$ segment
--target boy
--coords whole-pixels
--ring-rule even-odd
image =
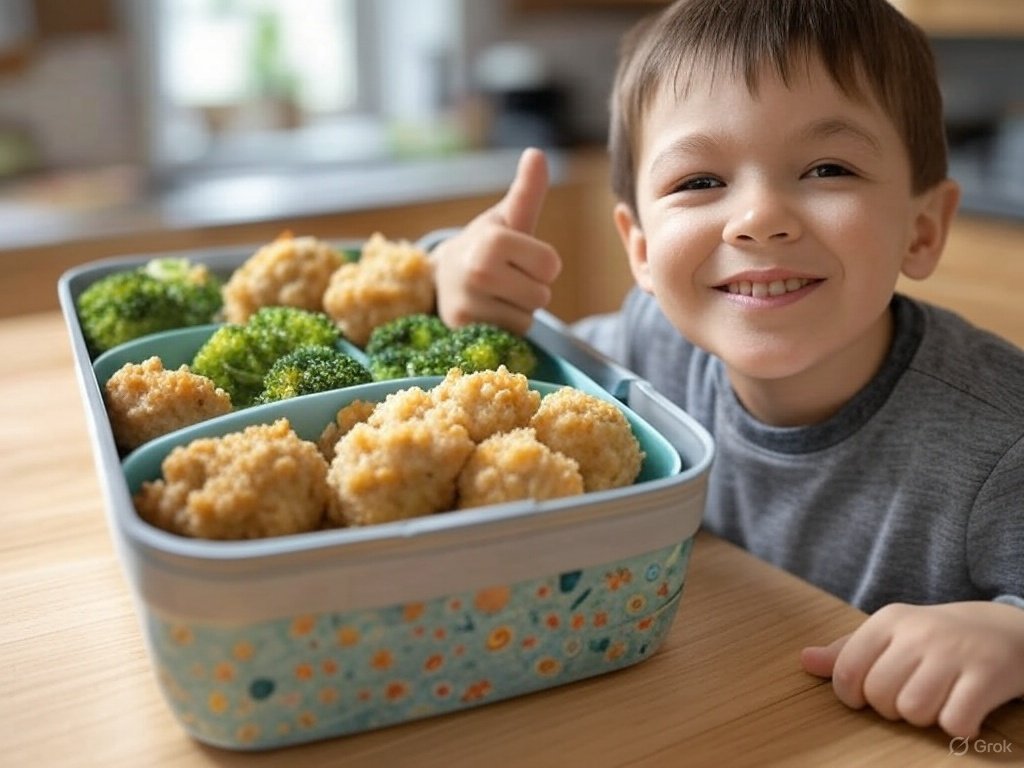
[[[704,424],[716,438],[717,453],[709,488],[705,527],[872,613],[857,631],[824,647],[804,648],[800,659],[807,672],[832,678],[836,695],[851,708],[870,705],[887,718],[940,726],[953,736],[973,737],[987,714],[1024,691],[1024,353],[947,312],[894,293],[899,273],[922,280],[934,270],[958,202],[958,187],[947,178],[941,104],[931,53],[924,35],[883,0],[680,0],[626,37],[613,94],[610,148],[617,205],[613,214],[637,284],[619,313],[579,323],[580,335],[645,378]],[[548,182],[543,154],[527,149],[507,197],[434,250],[439,312],[452,325],[483,319],[525,332],[534,309],[546,305],[560,262],[554,250],[531,236]]]

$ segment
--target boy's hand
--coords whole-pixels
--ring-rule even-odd
[[[489,322],[524,334],[531,324],[533,311],[548,304],[551,296],[551,285],[561,269],[561,260],[553,247],[533,237],[548,185],[547,163],[543,152],[537,149],[526,149],[521,156],[515,178],[504,198],[495,206],[479,215],[456,236],[438,245],[430,256],[434,265],[439,315],[449,325],[455,327],[472,322]]]
[[[872,614],[856,632],[840,638],[828,646],[804,648],[800,660],[807,673],[831,678],[838,698],[853,709],[869,704],[888,720],[903,719],[918,726],[940,725],[949,735],[967,738],[976,736],[985,717],[998,706],[1024,693],[1024,610],[1010,605],[987,602],[964,602],[927,606],[891,604]]]

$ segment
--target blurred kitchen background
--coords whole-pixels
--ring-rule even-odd
[[[0,0],[0,259],[7,253],[19,263],[2,273],[4,281],[23,279],[25,290],[0,305],[0,315],[37,308],[26,280],[54,276],[70,265],[106,255],[260,242],[284,227],[324,237],[360,236],[377,227],[392,237],[414,237],[433,226],[459,224],[497,197],[511,178],[520,147],[536,144],[551,149],[556,211],[564,194],[565,215],[548,213],[547,234],[564,250],[614,254],[603,149],[607,126],[606,104],[620,34],[642,16],[665,5],[657,0]],[[964,213],[1024,227],[1024,0],[892,0],[929,30],[939,57],[954,175],[964,184]],[[564,300],[562,313],[573,316],[617,302],[629,278],[622,264],[609,264],[596,275],[588,299]]]
[[[617,38],[648,6],[642,3],[564,5],[553,14],[545,3],[501,0],[25,0],[0,0],[0,45],[7,63],[0,71],[0,168],[8,200],[97,207],[142,194],[160,195],[170,206],[169,213],[201,223],[290,212],[294,205],[329,207],[346,204],[342,186],[375,187],[371,176],[353,176],[363,184],[346,184],[345,172],[435,158],[466,156],[533,144],[567,147],[604,141],[606,96]],[[479,160],[433,181],[452,187],[487,184],[491,165],[504,174],[505,164]],[[397,197],[431,194],[413,179],[387,191]],[[44,237],[37,227],[22,227],[21,238]],[[7,218],[0,240],[19,224]],[[293,196],[285,188],[294,178],[302,186]]]

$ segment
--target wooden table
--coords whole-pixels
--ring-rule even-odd
[[[111,546],[63,321],[57,312],[0,320],[0,486],[4,531],[0,544],[0,765],[21,767],[296,766],[560,766],[861,766],[1024,765],[1024,704],[1009,704],[991,716],[981,737],[964,755],[951,754],[950,739],[939,730],[888,722],[870,711],[850,711],[834,697],[829,684],[801,672],[798,649],[852,630],[864,617],[859,611],[709,535],[699,534],[680,614],[659,654],[621,672],[473,710],[360,735],[265,753],[234,753],[203,746],[190,739],[174,720],[157,687],[133,611],[130,594]]]

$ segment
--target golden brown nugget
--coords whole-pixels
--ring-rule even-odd
[[[336,444],[355,424],[366,421],[375,408],[377,404],[371,401],[355,400],[338,410],[334,420],[324,428],[317,442],[318,447],[328,464],[332,461]]]
[[[586,492],[630,485],[635,480],[640,471],[644,455],[622,411],[613,404],[597,397],[570,387],[564,387],[544,397],[530,423],[541,442],[575,460],[579,465]]]
[[[563,454],[554,451],[538,440],[533,428],[521,428],[493,435],[479,444],[470,456],[458,478],[458,508],[462,509],[524,499],[544,500],[582,494],[584,487],[578,464]]]
[[[431,514],[451,509],[454,503],[457,477],[474,446],[464,427],[428,417],[374,427],[367,423],[357,424],[337,444],[328,475],[328,482],[332,490],[327,515],[333,524],[359,526],[393,521]]]
[[[230,412],[232,407],[229,395],[209,378],[191,372],[186,364],[175,370],[167,370],[159,357],[153,356],[139,364],[127,363],[112,375],[104,386],[104,399],[116,444],[121,451],[129,451],[157,437],[187,426]]]
[[[298,533],[317,529],[323,520],[328,494],[326,479],[328,467],[314,443],[300,439],[292,429],[287,419],[281,418],[271,424],[254,425],[220,437],[198,439],[174,449],[162,463],[162,479],[144,483],[134,499],[137,511],[143,519],[159,528],[186,536],[213,539],[249,539]]]
[[[242,324],[261,307],[282,305],[295,307],[311,311],[323,311],[323,296],[331,276],[345,261],[344,256],[328,243],[313,237],[294,237],[287,231],[270,243],[262,247],[234,271],[222,289],[225,319],[229,322]]]
[[[472,440],[478,443],[495,434],[527,426],[541,403],[541,395],[536,391],[530,389],[527,377],[522,374],[510,372],[503,364],[496,370],[488,370],[465,374],[459,369],[452,369],[445,378],[430,391],[438,410],[449,420],[465,426]]]
[[[435,403],[430,393],[419,387],[411,386],[388,394],[384,400],[378,404],[367,420],[369,424],[379,427],[391,423],[423,418],[434,408]]]
[[[322,296],[323,309],[337,324],[346,338],[358,346],[365,346],[373,329],[380,325],[406,315],[432,312],[435,299],[433,272],[426,252],[406,241],[390,241],[376,232],[365,244],[358,262],[345,264],[334,271]]]

